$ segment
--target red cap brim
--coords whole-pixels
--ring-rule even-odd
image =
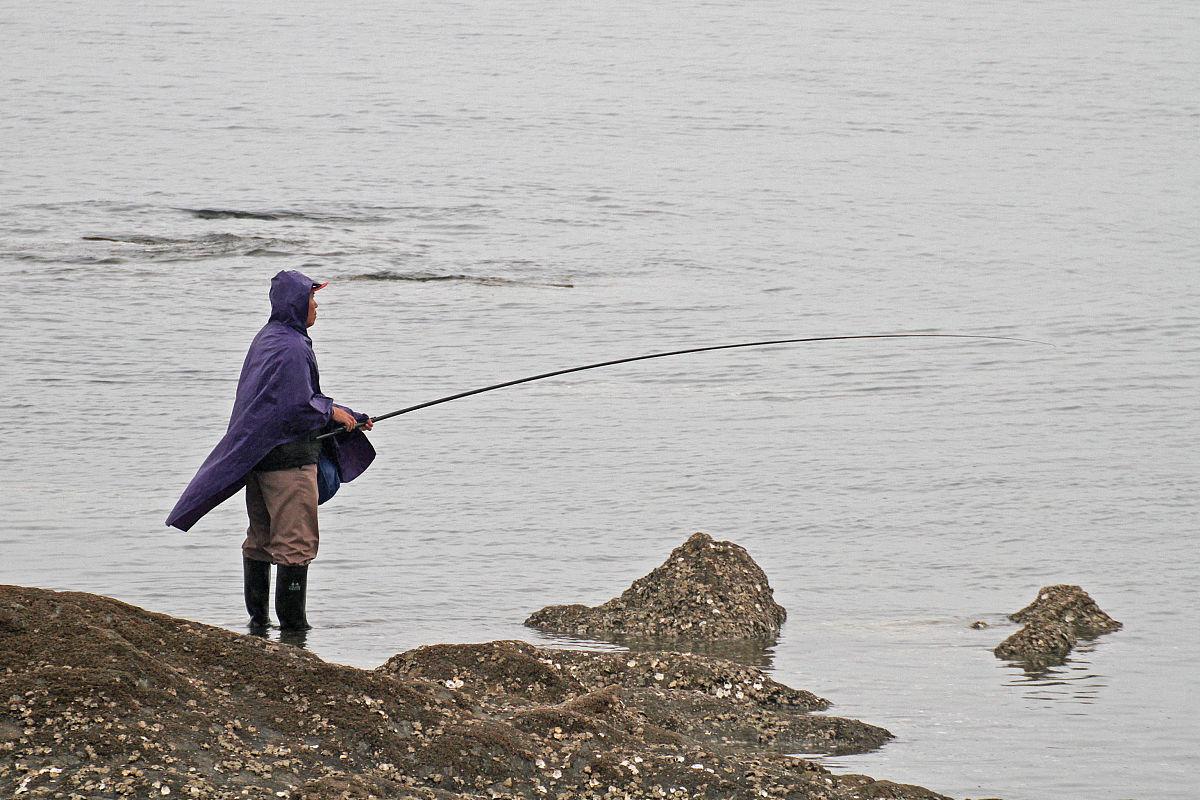
[[[314,283],[312,291],[318,291],[324,288],[329,285],[328,281],[318,284]]]

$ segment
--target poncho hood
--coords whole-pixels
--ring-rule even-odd
[[[271,306],[270,322],[276,322],[298,331],[307,338],[307,319],[311,294],[317,285],[312,279],[296,270],[278,272],[272,280],[269,295]]]
[[[224,437],[209,454],[167,518],[166,524],[186,531],[212,509],[245,486],[247,473],[274,447],[328,428],[334,402],[321,392],[316,359],[306,327],[310,295],[316,285],[312,279],[297,271],[282,271],[273,277],[270,292],[271,316],[250,345],[241,370],[233,409]],[[328,451],[338,461],[343,483],[351,481],[369,467],[375,453],[365,435],[361,431],[337,436]],[[362,422],[367,416],[351,411]]]

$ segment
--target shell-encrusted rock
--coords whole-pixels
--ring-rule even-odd
[[[597,638],[616,636],[647,639],[680,638],[715,641],[774,637],[786,618],[786,610],[775,601],[765,573],[742,547],[727,541],[717,541],[699,531],[671,553],[663,564],[635,582],[619,596],[595,608],[577,604],[549,606],[532,614],[524,624],[547,630]]]
[[[397,798],[420,800],[615,800],[619,798],[806,798],[810,800],[948,800],[927,790],[833,772],[789,753],[860,753],[889,740],[889,732],[859,721],[817,714],[828,701],[774,681],[759,669],[736,662],[692,654],[567,651],[510,641],[426,646],[397,655],[374,671],[329,663],[304,650],[147,611],[96,595],[0,585],[0,797],[143,798],[350,800]]]
[[[1122,625],[1105,613],[1083,589],[1076,585],[1051,585],[1039,590],[1038,597],[1026,607],[1010,615],[1013,621],[1026,623],[1044,620],[1055,620],[1072,626],[1080,637],[1091,637],[1121,629]]]
[[[997,657],[1008,660],[1024,662],[1031,665],[1048,665],[1063,662],[1078,639],[1069,626],[1054,621],[1046,621],[1041,623],[1027,625],[1003,641],[994,651]]]
[[[1062,663],[1080,638],[1088,639],[1120,629],[1122,625],[1103,611],[1081,587],[1073,585],[1053,585],[1042,588],[1033,603],[1008,616],[1013,621],[1025,623],[1021,629],[1002,642],[994,651],[996,656],[1003,659],[1022,662],[1027,666],[1039,668]]]

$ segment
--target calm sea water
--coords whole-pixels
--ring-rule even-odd
[[[331,280],[313,333],[327,394],[374,414],[488,383],[611,357],[755,338],[912,330],[1036,337],[1056,347],[946,340],[822,344],[666,359],[519,387],[380,423],[377,465],[322,510],[322,549],[311,575],[309,647],[327,659],[369,667],[420,643],[542,637],[519,623],[548,602],[600,602],[616,594],[697,529],[744,544],[767,572],[790,616],[779,643],[759,658],[779,679],[832,698],[836,712],[888,727],[898,738],[875,754],[827,760],[832,766],[978,798],[1190,798],[1200,740],[1198,503],[1200,264],[1200,7],[1189,4],[1017,0],[1009,3],[386,3],[294,3],[279,11],[230,3],[11,2],[0,5],[0,320],[9,433],[0,457],[0,582],[105,593],[152,609],[241,630],[239,497],[183,535],[163,528],[165,513],[224,428],[244,347],[265,319],[267,280],[283,267]],[[1014,626],[1003,618],[1055,582],[1079,583],[1126,628],[1078,650],[1066,666],[1034,677],[989,652]]]

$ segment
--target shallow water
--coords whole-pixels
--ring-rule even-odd
[[[313,333],[328,394],[374,414],[484,384],[610,357],[757,338],[896,331],[966,332],[1046,339],[1055,348],[981,341],[857,342],[713,353],[584,373],[464,400],[379,424],[377,465],[322,510],[322,553],[312,572],[310,648],[327,659],[369,667],[420,643],[514,638],[552,642],[519,623],[548,602],[602,602],[656,565],[695,529],[742,543],[764,568],[790,616],[779,643],[760,657],[778,679],[833,699],[834,712],[888,727],[898,739],[873,755],[827,759],[830,765],[966,796],[1185,798],[1200,740],[1197,511],[1200,160],[1197,156],[1200,11],[1188,5],[1061,2],[1000,4],[615,3],[599,7],[503,4],[293,4],[286,15],[267,9],[176,4],[151,8],[54,2],[6,8],[0,62],[0,302],[5,358],[0,368],[13,431],[1,456],[0,581],[104,593],[153,609],[241,630],[239,547],[245,515],[235,498],[183,536],[161,527],[168,508],[224,428],[244,348],[265,317],[268,277],[293,266],[330,280]],[[1126,628],[1078,650],[1064,667],[1032,677],[990,655],[1041,584],[1078,582]]]

